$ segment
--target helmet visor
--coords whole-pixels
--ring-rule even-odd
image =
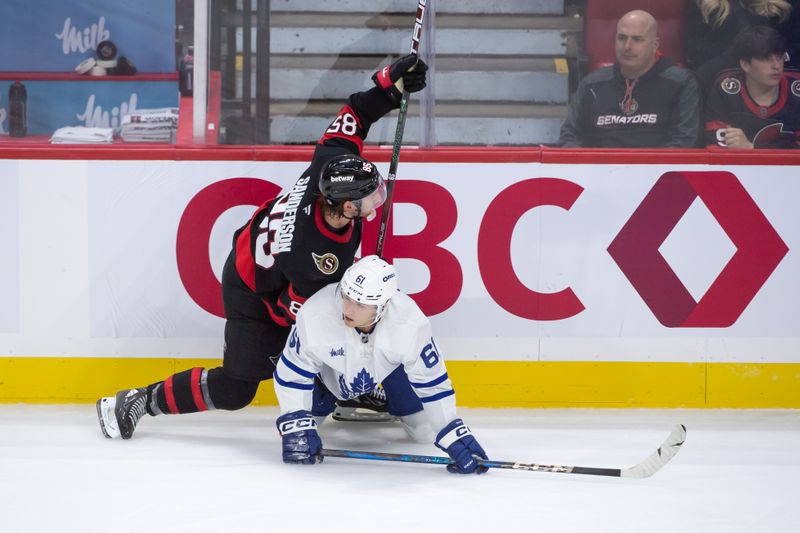
[[[376,210],[385,203],[387,196],[387,191],[386,184],[383,178],[379,175],[379,183],[377,188],[367,196],[361,200],[362,204],[362,211],[367,212],[371,210]]]
[[[377,188],[364,198],[355,201],[354,203],[358,208],[359,216],[366,217],[367,221],[372,221],[376,217],[377,209],[385,203],[387,196],[387,191],[385,183],[382,177],[379,176],[379,184]]]

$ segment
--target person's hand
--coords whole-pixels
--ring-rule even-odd
[[[718,144],[723,147],[738,149],[753,149],[754,147],[741,129],[729,127],[717,131]]]
[[[276,425],[282,437],[282,451],[284,463],[305,464],[314,464],[322,461],[323,457],[319,455],[322,448],[322,443],[316,429],[317,425],[310,411],[295,411],[283,415],[277,418]]]
[[[485,452],[461,419],[456,419],[451,422],[438,433],[434,444],[450,456],[454,463],[447,466],[447,470],[452,473],[469,474],[473,473],[480,474],[485,473],[489,468],[479,465],[477,459],[488,459]]]
[[[399,104],[404,90],[410,93],[421,91],[426,85],[426,73],[428,69],[426,64],[414,54],[409,54],[377,72],[373,74],[372,79],[378,87],[381,87],[395,104]]]

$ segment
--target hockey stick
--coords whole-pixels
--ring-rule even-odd
[[[393,194],[400,152],[406,119],[409,94],[405,89],[402,94],[396,130],[393,145],[392,157],[387,178],[387,196],[383,206],[376,246],[376,255],[383,258],[383,252],[393,198]],[[427,0],[418,0],[418,4],[412,36],[411,53],[418,56],[423,23]]]
[[[636,478],[646,478],[652,476],[675,456],[686,439],[687,432],[685,425],[677,425],[657,450],[641,462],[631,467],[621,469],[590,467],[531,464],[478,459],[479,464],[488,468],[496,468],[570,474],[578,474],[617,477]],[[448,465],[454,463],[449,457],[357,451],[330,449],[323,449],[320,455],[327,457],[338,457],[345,458]]]

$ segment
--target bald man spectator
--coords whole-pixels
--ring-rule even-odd
[[[654,17],[645,11],[635,10],[626,14],[618,21],[615,44],[616,64],[593,71],[581,81],[570,105],[568,116],[562,127],[559,145],[566,147],[690,148],[696,146],[700,131],[699,89],[692,74],[659,54],[658,24]]]

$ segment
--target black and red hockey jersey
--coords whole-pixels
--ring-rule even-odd
[[[367,91],[352,94],[317,144],[311,163],[291,189],[280,196],[269,200],[260,206],[248,223],[234,234],[234,250],[236,270],[246,286],[261,297],[273,321],[284,327],[294,323],[298,311],[305,300],[326,285],[340,280],[345,270],[351,266],[362,236],[362,223],[359,217],[340,230],[333,230],[324,222],[319,187],[320,172],[331,157],[343,154],[360,155],[364,141],[371,125],[395,107],[382,90],[376,87]]]
[[[778,98],[773,105],[765,107],[758,104],[750,97],[746,87],[744,73],[738,69],[726,71],[718,76],[714,87],[708,95],[705,112],[705,144],[725,146],[720,131],[730,127],[741,129],[755,148],[800,148],[800,74],[785,72],[780,82]]]

